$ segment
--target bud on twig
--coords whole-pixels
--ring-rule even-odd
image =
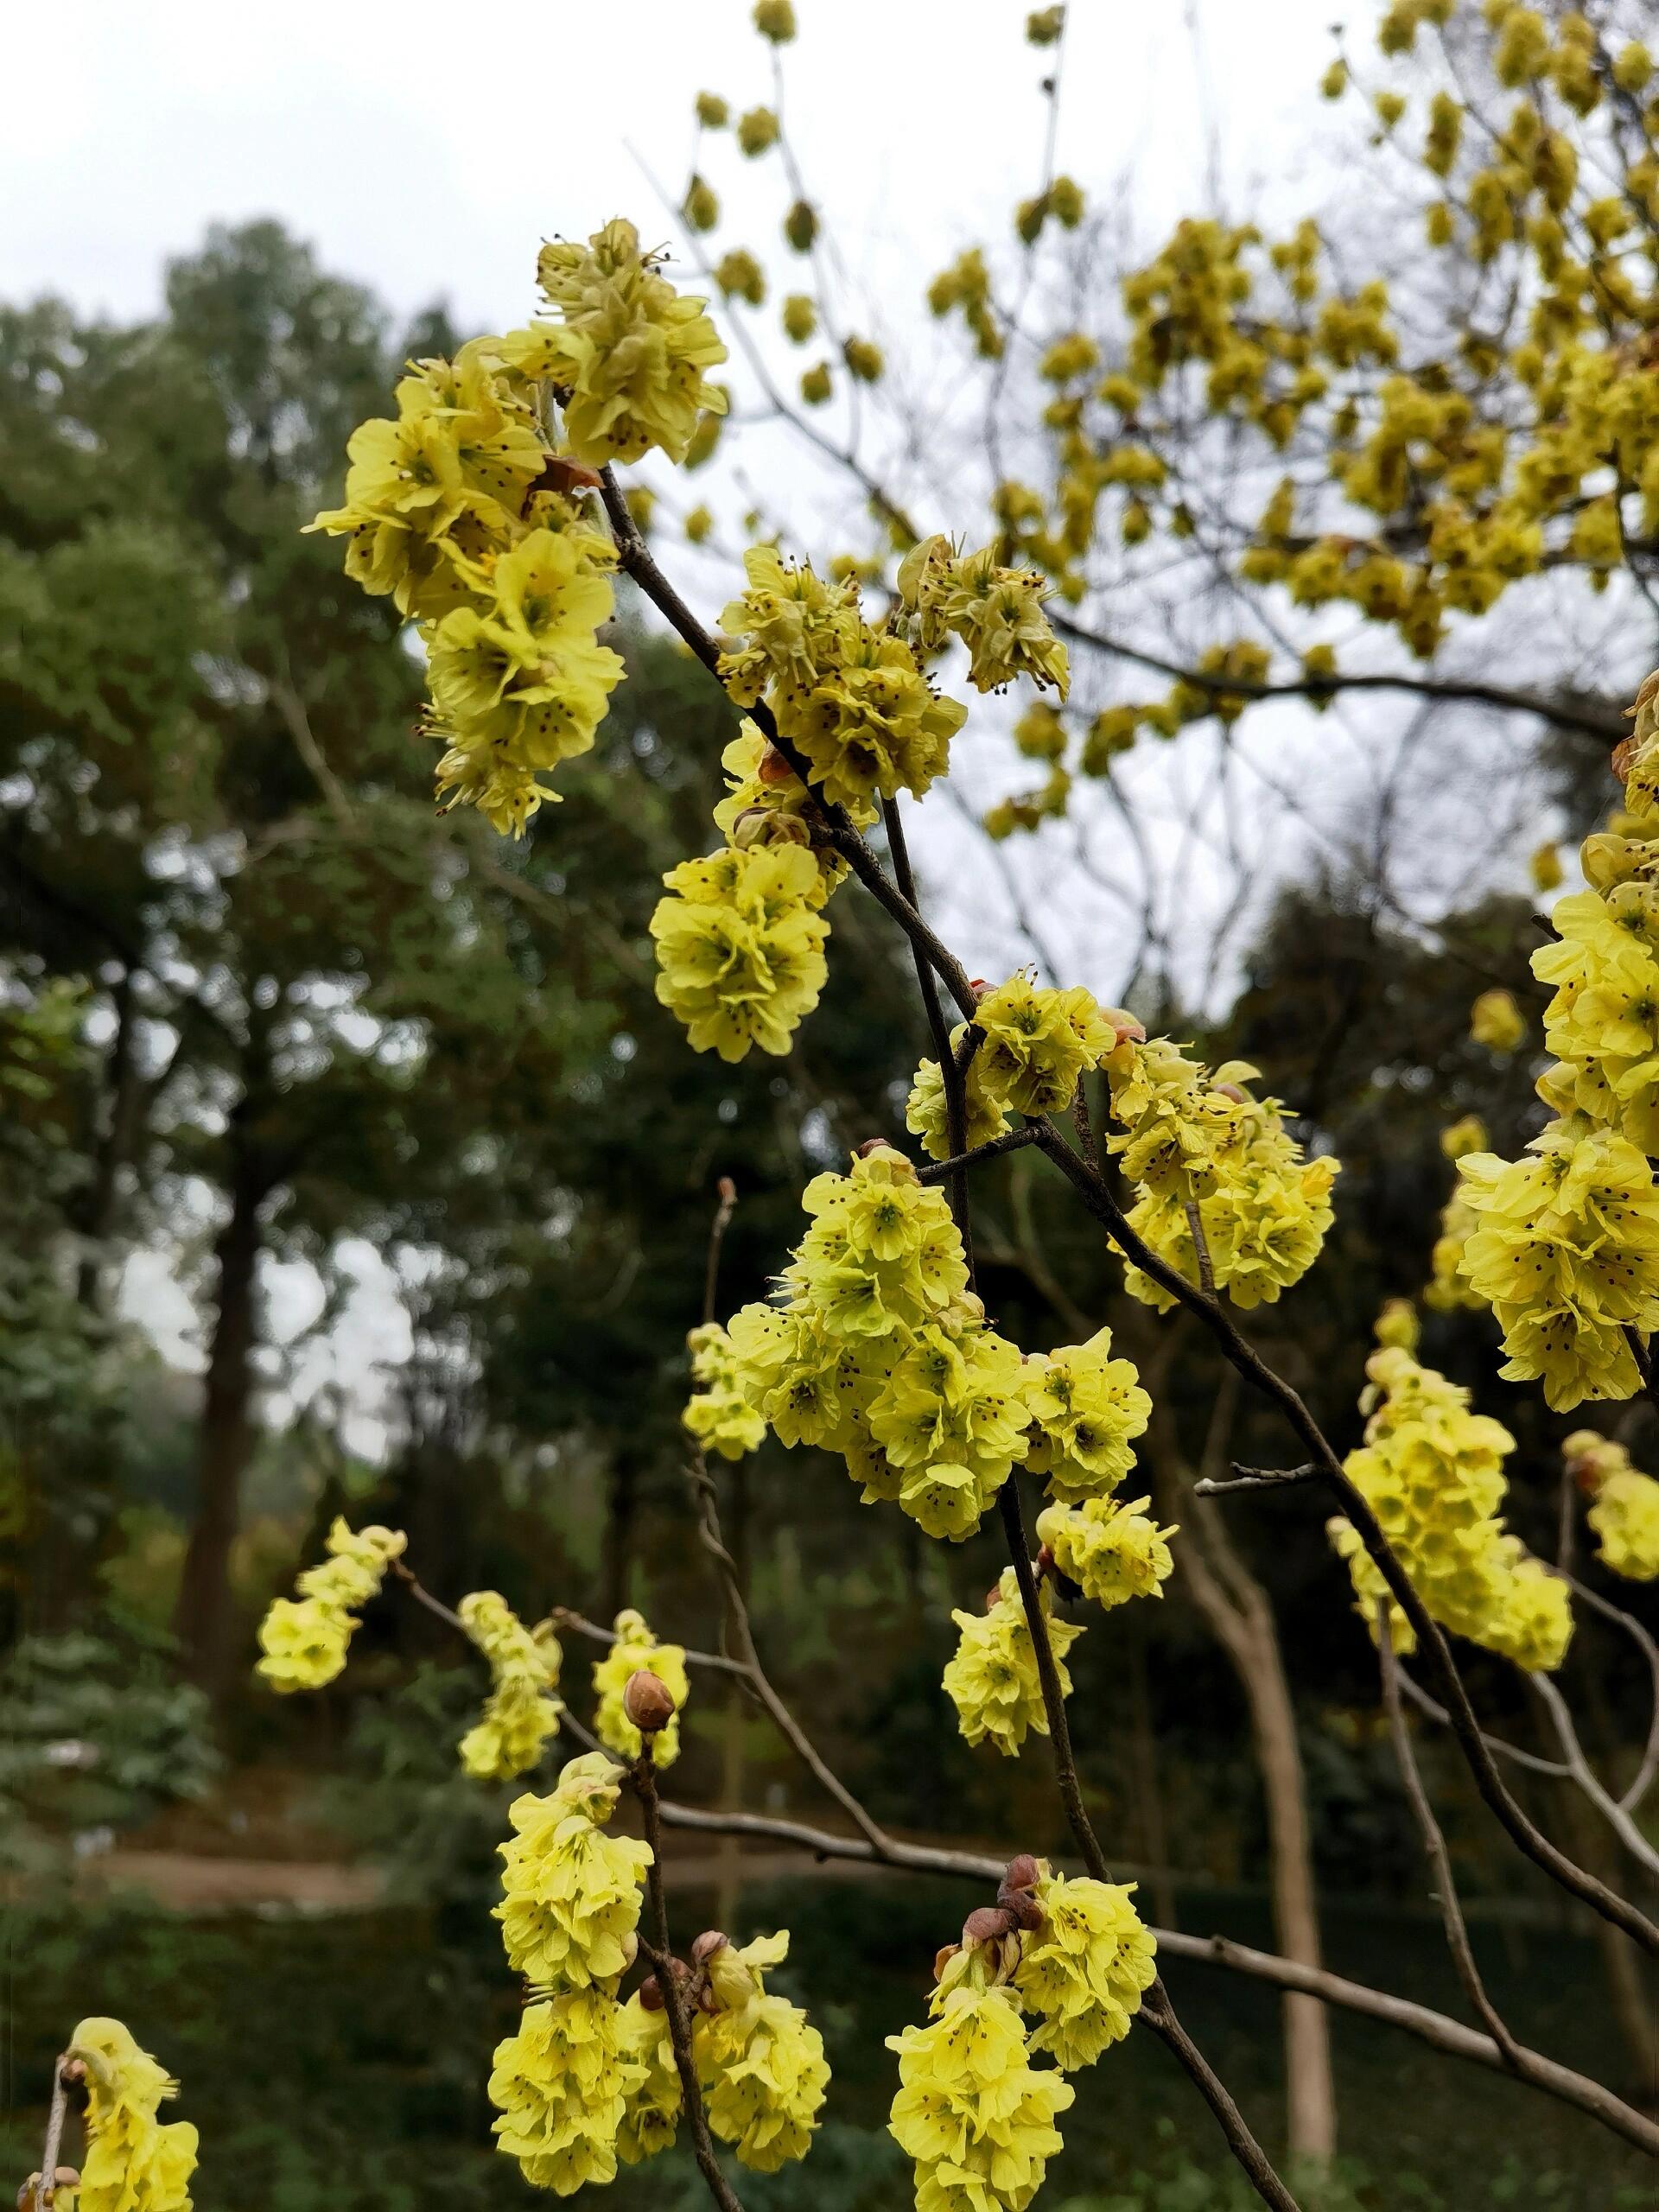
[[[728,1946],[729,1939],[723,1932],[717,1930],[707,1930],[698,1936],[690,1947],[690,1957],[695,1966],[701,1969],[721,1950]]]
[[[654,1734],[666,1726],[676,1713],[675,1702],[665,1685],[652,1672],[641,1669],[630,1676],[623,1693],[623,1708],[627,1718],[644,1735]]]
[[[965,1948],[999,1941],[1014,1931],[1016,1923],[1014,1914],[1005,1907],[1000,1905],[978,1907],[969,1915],[963,1925],[962,1943]]]

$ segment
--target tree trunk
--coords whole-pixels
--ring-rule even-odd
[[[1173,1550],[1181,1580],[1233,1666],[1247,1700],[1267,1818],[1272,1908],[1277,1947],[1282,1955],[1314,1969],[1322,1964],[1306,1789],[1294,1710],[1269,1596],[1232,1544],[1220,1510],[1179,1480],[1179,1457],[1166,1419],[1154,1425],[1161,1448],[1154,1451],[1161,1509],[1180,1521],[1181,1536]],[[1337,2149],[1337,2113],[1326,2010],[1319,1999],[1288,1993],[1281,2000],[1287,2091],[1287,2140],[1291,2158],[1306,2165],[1328,2165]],[[1224,1467],[1237,1385],[1230,1372],[1220,1385],[1204,1454],[1204,1472],[1218,1473]]]
[[[258,1213],[269,1187],[242,1158],[232,1189],[232,1212],[216,1243],[214,1312],[200,1433],[198,1506],[184,1561],[175,1622],[193,1677],[218,1700],[229,1683],[234,1634],[229,1563],[239,1519],[241,1483],[252,1446],[251,1406],[255,1332],[255,1277],[262,1236]]]
[[[78,1219],[83,1245],[77,1269],[77,1300],[84,1310],[96,1313],[101,1305],[107,1254],[104,1249],[113,1228],[119,1170],[131,1153],[136,1104],[141,1090],[136,1057],[136,1024],[130,971],[124,970],[112,993],[116,1027],[105,1062],[102,1121],[93,1147],[93,1173]]]

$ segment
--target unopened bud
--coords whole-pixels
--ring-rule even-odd
[[[1033,1887],[1040,1876],[1040,1867],[1035,1857],[1029,1853],[1020,1853],[1009,1861],[1002,1878],[1002,1889],[1008,1891],[1028,1891]]]
[[[1103,1009],[1104,1019],[1112,1029],[1116,1044],[1120,1046],[1125,1042],[1145,1043],[1147,1033],[1143,1024],[1126,1012],[1116,1009]]]
[[[662,1680],[647,1669],[639,1669],[631,1675],[623,1692],[623,1709],[628,1719],[644,1734],[654,1734],[666,1726],[676,1713],[675,1701]]]
[[[637,1993],[641,2008],[647,2012],[658,2012],[664,2009],[664,2000],[655,1974],[646,1977],[640,1984]]]
[[[699,1967],[704,1967],[714,1955],[728,1946],[729,1939],[723,1932],[717,1930],[708,1930],[699,1935],[691,1946],[690,1956],[694,1965]]]
[[[768,745],[762,755],[756,772],[759,780],[764,785],[775,786],[794,779],[794,772],[783,754],[774,747]]]
[[[1014,1916],[1004,1906],[984,1906],[976,1909],[969,1915],[963,1925],[962,1943],[963,1948],[999,1942],[1012,1931],[1015,1924]]]
[[[1247,1103],[1246,1093],[1237,1085],[1230,1082],[1224,1082],[1213,1085],[1214,1089],[1219,1095],[1241,1104]]]
[[[718,1196],[722,1205],[730,1206],[735,1203],[737,1193],[735,1182],[730,1176],[723,1175],[718,1179],[716,1188]]]
[[[988,1613],[993,1611],[1000,1601],[1001,1598],[1000,1586],[992,1586],[986,1593],[984,1602],[984,1609]]]

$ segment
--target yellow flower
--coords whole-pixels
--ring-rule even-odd
[[[744,1398],[738,1382],[736,1357],[726,1332],[715,1323],[691,1331],[688,1341],[692,1355],[692,1374],[697,1387],[683,1410],[681,1423],[694,1438],[732,1462],[759,1447],[766,1433],[764,1418]]]
[[[914,2162],[916,2212],[1024,2212],[1043,2182],[1048,2160],[1063,2147],[1054,2120],[1073,2102],[1074,2091],[1058,2073],[1032,2069],[1026,2034],[1014,1996],[1006,1986],[979,1987],[961,1979],[934,1992],[928,2024],[887,2038],[899,2056],[899,2086],[890,2113],[889,2132]]]
[[[343,1518],[336,1518],[327,1538],[327,1560],[300,1573],[296,1584],[298,1600],[276,1599],[268,1610],[257,1633],[264,1655],[255,1670],[281,1693],[321,1688],[342,1672],[359,1611],[378,1592],[386,1567],[405,1550],[404,1534],[373,1525],[353,1533]]]
[[[1643,1582],[1659,1579],[1659,1482],[1632,1467],[1626,1447],[1592,1432],[1578,1432],[1565,1440],[1562,1448],[1567,1471],[1592,1497],[1586,1518],[1599,1539],[1599,1556],[1610,1570],[1625,1579]]]
[[[636,1992],[616,2012],[618,2049],[636,2072],[626,2090],[625,2111],[616,2142],[617,2155],[628,2165],[640,2163],[673,2143],[683,2105],[683,2089],[673,2051],[666,2010],[648,2011]]]
[[[1060,1573],[1106,1610],[1139,1596],[1160,1597],[1174,1565],[1166,1541],[1178,1529],[1160,1528],[1146,1515],[1147,1497],[1122,1503],[1109,1497],[1089,1497],[1077,1505],[1051,1504],[1037,1517],[1038,1539],[1048,1548]]]
[[[612,1997],[597,1989],[575,1988],[526,2006],[516,2032],[495,2049],[487,2093],[501,2116],[493,2123],[499,2150],[517,2159],[528,2183],[566,2196],[588,2183],[613,2180],[628,2094],[645,2069],[623,2056],[618,2041],[619,2008]]]
[[[810,853],[790,844],[728,851],[680,864],[663,879],[669,893],[654,910],[649,926],[658,950],[657,997],[684,1024],[695,1051],[714,1050],[728,1063],[742,1059],[754,1045],[772,1056],[787,1053],[795,1027],[815,1007],[827,972],[823,951],[829,927],[817,909],[826,887]]]
[[[753,2171],[769,2173],[806,2154],[830,2077],[821,2037],[799,2007],[765,1989],[764,1972],[786,1956],[789,1937],[782,1931],[741,1948],[724,1943],[707,1962],[713,2012],[699,2012],[694,2023],[693,2050],[711,2129]]]
[[[684,460],[702,412],[724,413],[725,394],[705,374],[726,359],[725,349],[698,298],[680,296],[641,249],[634,226],[619,219],[592,235],[586,247],[560,241],[543,246],[537,265],[541,287],[561,320],[535,324],[501,340],[502,357],[522,375],[547,382],[562,391],[565,438],[571,456],[589,464],[636,461],[655,446],[677,462]]]
[[[1470,1035],[1475,1042],[1495,1052],[1509,1054],[1518,1050],[1527,1035],[1527,1024],[1511,993],[1496,987],[1479,995],[1471,1009]]]
[[[1014,1569],[1003,1569],[992,1601],[981,1614],[957,1609],[951,1615],[960,1631],[957,1649],[944,1671],[943,1686],[957,1710],[961,1734],[971,1747],[988,1739],[1003,1756],[1014,1756],[1030,1730],[1045,1736],[1050,1732],[1029,1628]],[[1069,1696],[1071,1685],[1064,1655],[1084,1630],[1053,1615],[1046,1582],[1039,1587],[1062,1694]]]
[[[627,1717],[622,1702],[628,1681],[638,1671],[653,1674],[667,1688],[676,1707],[674,1715],[653,1738],[653,1760],[658,1769],[667,1768],[677,1758],[679,1747],[679,1716],[690,1694],[683,1647],[658,1642],[639,1612],[626,1608],[616,1616],[613,1624],[616,1639],[594,1669],[594,1687],[599,1703],[594,1722],[594,1732],[611,1750],[630,1761],[639,1758],[643,1741],[639,1731]]]
[[[1115,1489],[1135,1463],[1134,1440],[1146,1430],[1152,1406],[1131,1361],[1110,1356],[1111,1332],[1104,1325],[1083,1345],[1062,1347],[1027,1361],[1022,1384],[1033,1426],[1025,1465],[1043,1477],[1052,1497],[1069,1504]]]
[[[772,110],[760,106],[745,112],[739,119],[736,128],[737,143],[742,154],[749,157],[758,156],[776,143],[779,135],[779,126],[777,116]]]
[[[604,1754],[588,1754],[566,1764],[554,1790],[546,1796],[522,1796],[508,1808],[514,1835],[499,1847],[504,1864],[502,1902],[494,1908],[511,1965],[534,1987],[611,1989],[636,1954],[641,1878],[653,1859],[648,1845],[603,1833],[620,1794],[620,1770]]]
[[[791,0],[756,0],[753,13],[753,21],[758,32],[772,43],[779,45],[791,41],[797,35],[797,23]]]
[[[1039,1928],[1023,1932],[1012,1986],[1022,2008],[1040,2022],[1031,2035],[1031,2049],[1052,2053],[1059,2067],[1068,2071],[1093,2063],[1108,2047],[1128,2036],[1133,2016],[1156,1975],[1154,1941],[1130,1901],[1135,1885],[1053,1875],[1045,1866],[1033,1892],[1043,1919]]]
[[[1649,1161],[1626,1140],[1576,1117],[1554,1122],[1527,1148],[1529,1157],[1510,1164],[1490,1154],[1470,1154],[1459,1161],[1462,1198],[1478,1219],[1464,1248],[1459,1270],[1475,1292],[1491,1306],[1503,1332],[1506,1379],[1542,1379],[1547,1401],[1554,1410],[1567,1410],[1586,1398],[1628,1397],[1641,1385],[1625,1332],[1659,1329],[1659,1202]]]
[[[188,2122],[161,2125],[156,2117],[161,2103],[176,2094],[178,2085],[118,2019],[96,2015],[79,2021],[71,2037],[67,2055],[85,2066],[87,2142],[74,2201],[80,2212],[190,2212],[189,2180],[197,2162],[198,2130]]]
[[[526,1630],[497,1592],[486,1591],[463,1597],[456,1611],[468,1636],[489,1662],[493,1681],[492,1694],[478,1722],[462,1738],[458,1751],[464,1771],[478,1779],[510,1780],[538,1763],[547,1740],[556,1732],[563,1707],[556,1694],[562,1655],[556,1638],[547,1627],[533,1632]]]

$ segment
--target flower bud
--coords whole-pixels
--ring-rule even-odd
[[[1214,1085],[1213,1089],[1217,1094],[1240,1104],[1247,1103],[1246,1094],[1239,1086],[1230,1082],[1224,1082]]]
[[[987,1943],[998,1942],[1013,1931],[1015,1924],[1014,1915],[1006,1908],[1000,1906],[983,1906],[976,1909],[969,1915],[963,1925],[962,1944],[964,1948]]]
[[[756,773],[762,785],[771,786],[785,784],[794,779],[796,773],[784,755],[776,747],[767,745],[761,756]]]
[[[646,1977],[640,1984],[637,1993],[642,2010],[650,2012],[658,2012],[664,2009],[664,2000],[655,1974]]]
[[[693,1964],[699,1967],[705,1967],[712,1957],[728,1944],[729,1939],[722,1931],[710,1929],[700,1934],[690,1947],[690,1955]]]
[[[1021,1853],[1010,1859],[1002,1879],[1002,1888],[1008,1891],[1027,1891],[1033,1889],[1040,1876],[1039,1862],[1031,1853]]]
[[[958,1946],[946,1945],[940,1948],[936,1955],[933,1965],[933,1979],[936,1983],[941,1980],[950,1961],[957,1955]]]
[[[630,1676],[623,1693],[623,1709],[628,1719],[645,1735],[653,1734],[664,1728],[674,1715],[677,1707],[668,1688],[655,1674],[641,1669]]]

